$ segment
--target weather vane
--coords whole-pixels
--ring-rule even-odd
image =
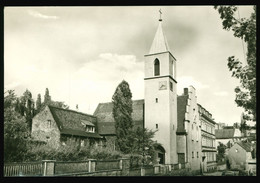
[[[159,21],[162,21],[161,16],[162,12],[160,8],[159,13],[160,13],[160,17]]]

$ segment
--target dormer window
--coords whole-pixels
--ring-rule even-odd
[[[94,133],[95,131],[95,130],[94,126],[92,126],[86,125],[86,129],[85,127],[86,130],[84,131]]]
[[[81,124],[85,127],[85,131],[88,132],[94,133],[95,131],[95,126],[92,122],[85,120],[81,120]]]

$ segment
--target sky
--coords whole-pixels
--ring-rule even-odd
[[[242,40],[234,37],[232,31],[223,30],[219,13],[211,6],[91,6],[69,7],[47,6],[43,7],[4,7],[4,90],[14,89],[17,96],[21,96],[27,88],[31,92],[35,102],[39,93],[43,101],[46,87],[48,88],[52,100],[65,102],[72,109],[76,109],[77,104],[81,112],[92,114],[99,103],[110,102],[117,86],[123,79],[129,83],[134,100],[144,98],[144,57],[149,51],[158,26],[159,10],[162,10],[163,30],[166,37],[172,54],[177,60],[177,94],[182,96],[183,88],[193,85],[196,89],[197,102],[209,111],[216,122],[221,122],[230,125],[236,122],[240,123],[240,119],[243,109],[238,107],[234,101],[235,97],[234,88],[239,85],[239,81],[232,77],[227,65],[227,58],[233,55],[245,62]],[[239,13],[235,16],[249,17],[253,9],[252,6],[239,6]],[[246,52],[246,43],[244,47]]]

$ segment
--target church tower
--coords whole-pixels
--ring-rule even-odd
[[[177,163],[177,147],[176,143],[177,117],[177,92],[176,87],[177,83],[176,78],[176,60],[170,51],[166,38],[164,35],[162,27],[162,20],[160,16],[158,27],[152,45],[148,54],[144,56],[145,58],[145,76],[144,80],[145,86],[145,127],[149,129],[157,131],[154,138],[154,139],[163,146],[158,146],[157,151],[157,155],[160,159],[160,163],[165,164],[173,164]]]

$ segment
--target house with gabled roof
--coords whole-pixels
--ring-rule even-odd
[[[59,108],[47,105],[32,119],[32,130],[31,135],[33,139],[40,141],[46,142],[52,146],[57,147],[60,145],[65,145],[69,143],[75,143],[81,146],[93,145],[98,146],[102,146],[104,138],[98,134],[97,127],[97,120],[95,116],[67,109]]]
[[[250,160],[255,159],[255,144],[249,142],[239,141],[238,141],[229,149],[228,154],[227,156],[231,166],[231,168],[240,168],[244,169],[246,166],[247,161]]]

